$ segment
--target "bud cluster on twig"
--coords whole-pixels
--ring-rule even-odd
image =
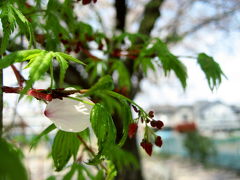
[[[131,138],[136,134],[138,127],[138,122],[140,119],[142,123],[145,123],[145,128],[144,139],[143,137],[141,144],[140,142],[141,147],[145,150],[148,155],[150,156],[152,155],[152,151],[153,145],[154,144],[159,147],[161,147],[163,143],[162,139],[161,137],[156,135],[154,131],[151,129],[154,128],[155,128],[159,130],[164,126],[164,123],[160,120],[154,120],[154,113],[155,112],[151,111],[147,114],[142,113],[136,106],[132,105],[133,109],[137,114],[138,112],[138,118],[136,118],[136,122],[131,123],[129,126],[128,134],[129,138]],[[150,128],[151,125],[152,128]]]

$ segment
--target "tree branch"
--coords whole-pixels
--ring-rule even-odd
[[[236,7],[230,10],[223,13],[210,18],[204,20],[200,23],[178,36],[182,37],[180,38],[182,39],[196,32],[197,31],[198,31],[204,27],[212,23],[217,22],[224,19],[225,18],[226,18],[234,13],[240,9],[239,5],[238,7]]]
[[[116,17],[116,29],[123,31],[124,31],[125,27],[125,23],[127,11],[126,0],[115,0]]]

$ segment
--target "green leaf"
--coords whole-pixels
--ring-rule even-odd
[[[75,173],[77,169],[77,165],[75,162],[71,167],[70,171],[67,173],[65,175],[62,180],[72,180],[72,178]]]
[[[203,72],[204,72],[208,82],[208,84],[211,90],[218,87],[220,84],[222,80],[222,76],[224,76],[226,77],[218,63],[211,57],[204,53],[200,53],[198,56],[198,62]]]
[[[110,147],[114,145],[115,145],[116,135],[116,128],[114,124],[111,116],[105,107],[101,104],[95,104],[94,107],[93,107],[90,115],[90,119],[93,130],[97,138],[98,142],[98,149],[99,151],[97,155],[91,160],[90,160],[88,164],[95,165],[99,164],[102,160],[102,156],[108,157],[107,156],[107,155],[109,148]]]
[[[11,6],[13,11],[14,11],[17,17],[17,20],[19,19],[24,25],[26,27],[22,27],[21,26],[20,22],[16,21],[18,22],[18,24],[21,28],[21,30],[24,29],[24,30],[26,29],[28,30],[30,42],[29,47],[33,44],[34,38],[33,31],[31,25],[24,15],[19,10],[12,6]]]
[[[145,76],[147,75],[149,69],[153,69],[151,70],[156,71],[155,67],[154,66],[152,58],[142,57],[141,58],[137,58],[134,62],[134,70],[136,71],[138,70],[137,67],[140,67]]]
[[[185,90],[186,86],[187,73],[185,65],[179,61],[177,57],[170,52],[165,44],[159,39],[158,38],[155,45],[158,52],[158,56],[162,64],[163,69],[166,76],[172,69],[174,71],[177,77],[180,81],[183,88],[184,88]]]
[[[63,85],[65,74],[68,67],[68,64],[66,60],[61,56],[60,57],[57,53],[56,58],[59,64],[60,68],[59,83],[60,87]]]
[[[106,76],[101,77],[95,85],[91,87],[87,93],[85,94],[90,94],[96,92],[96,91],[107,90],[113,90],[114,88],[114,84],[111,76],[110,75],[106,75]]]
[[[0,179],[16,180],[17,179],[21,178],[21,180],[27,180],[27,173],[25,167],[24,167],[20,157],[19,155],[20,155],[17,149],[10,144],[5,141],[6,140],[0,139],[0,155],[1,159],[0,168]]]
[[[128,128],[130,123],[132,123],[133,119],[132,120],[132,115],[131,110],[127,101],[125,100],[120,100],[120,102],[122,109],[121,107],[121,112],[119,112],[120,117],[121,116],[123,127],[123,135],[121,139],[118,144],[120,146],[124,145],[125,142],[128,136]]]
[[[0,54],[3,54],[5,51],[7,47],[9,39],[11,34],[14,30],[16,26],[16,21],[13,10],[12,11],[11,5],[8,4],[10,3],[6,3],[6,5],[2,7],[1,8],[2,11],[1,14],[2,17],[1,18],[2,26],[4,34],[3,37],[1,44]]]
[[[128,70],[125,65],[122,61],[116,60],[113,65],[111,69],[113,70],[111,71],[116,70],[118,73],[118,86],[121,88],[127,87],[128,91],[131,87],[131,83],[130,76]]]
[[[106,144],[104,143],[111,144],[115,144],[116,134],[116,128],[114,124],[111,116],[109,113],[102,104],[96,103],[92,109],[90,117],[91,124],[95,134],[98,140],[98,144],[101,150],[101,148]]]
[[[77,138],[76,133],[73,133],[61,131],[59,130],[54,139],[54,141],[52,147],[52,157],[54,161],[54,164],[56,168],[56,171],[61,171],[66,164],[67,164],[71,157],[75,157],[73,158],[76,159],[77,152],[80,144],[80,142]]]
[[[22,30],[23,32],[27,31],[24,29],[27,29],[29,34],[30,42],[30,46],[33,42],[34,38],[32,29],[31,25],[22,13],[9,2],[6,3],[5,2],[1,8],[1,19],[4,35],[1,44],[0,54],[3,54],[7,48],[8,42],[11,34],[14,30],[16,26],[16,22],[19,26],[21,31]]]
[[[64,59],[75,62],[79,64],[85,65],[86,64],[81,61],[67,54],[60,52],[56,52],[55,54],[59,56],[62,56]]]
[[[171,53],[166,45],[160,39],[156,38],[152,39],[153,42],[150,44],[146,44],[139,56],[140,59],[145,57],[154,55],[158,57],[162,65],[163,70],[166,76],[167,75],[170,73],[170,71],[174,71],[174,72],[181,83],[182,87],[185,89],[186,87],[187,73],[185,65],[179,61],[177,57]]]
[[[55,129],[56,129],[56,126],[53,124],[50,125],[45,129],[37,136],[33,139],[30,146],[30,150],[35,147],[36,147],[39,142],[40,142],[41,138],[49,133]]]
[[[31,68],[29,72],[29,79],[26,83],[26,85],[22,92],[22,94],[26,93],[29,88],[31,88],[31,87],[35,81],[39,80],[41,76],[43,76],[48,69],[49,69],[51,61],[53,57],[53,52],[48,52],[44,51],[30,61],[30,66],[27,67]]]
[[[103,92],[109,95],[118,99],[119,101],[124,100],[138,107],[140,111],[141,110],[143,112],[145,112],[141,107],[132,100],[124,96],[113,91],[106,90]]]
[[[17,51],[12,53],[8,55],[3,57],[0,62],[0,69],[1,69],[5,68],[9,66],[15,62],[21,62],[32,59],[33,58],[37,56],[42,52],[44,51],[39,49],[38,49],[35,49],[31,50],[27,50]]]

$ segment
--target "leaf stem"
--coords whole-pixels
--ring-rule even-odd
[[[90,102],[79,99],[74,97],[70,97],[68,96],[67,98],[78,101],[82,102],[89,105],[94,106],[95,104]]]

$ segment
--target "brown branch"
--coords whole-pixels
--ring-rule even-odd
[[[13,64],[12,63],[11,67],[14,73],[20,87],[23,87],[23,82],[24,84],[25,80],[24,78]]]
[[[28,89],[27,95],[29,95],[34,97],[38,99],[49,101],[53,100],[51,99],[57,99],[55,98],[62,99],[64,97],[66,97],[72,94],[79,93],[86,93],[88,91],[87,89],[75,90],[56,89],[46,89],[48,90],[42,89],[30,89],[29,91]],[[23,89],[23,87],[14,87],[2,86],[1,90],[5,93],[15,93],[20,94]]]
[[[125,27],[126,18],[127,10],[126,0],[115,0],[116,17],[116,29],[123,31],[124,31]]]

